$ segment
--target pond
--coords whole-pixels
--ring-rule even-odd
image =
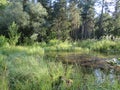
[[[82,52],[82,54],[78,52],[46,52],[45,55],[45,60],[48,60],[49,57],[49,60],[53,60],[57,62],[61,62],[66,65],[73,65],[75,71],[73,75],[73,78],[78,80],[81,79],[81,80],[80,84],[81,82],[83,83],[85,87],[84,88],[90,88],[88,87],[87,87],[90,81],[94,82],[93,86],[97,84],[98,85],[99,85],[97,89],[104,90],[120,90],[119,87],[120,89],[119,83],[120,85],[120,63],[118,59],[119,57],[119,55],[114,55],[102,54],[94,52],[85,53],[83,54]],[[100,89],[100,85],[105,85],[106,83],[107,81],[107,85],[103,87],[109,86],[107,87],[109,87],[109,89],[105,89],[102,87],[104,89]],[[110,89],[111,86],[113,86],[114,88],[115,89]],[[88,90],[90,89],[85,89],[82,88],[82,89],[79,90]],[[118,88],[114,87],[114,85],[116,85],[117,82],[117,87]],[[91,79],[92,77],[92,81]]]

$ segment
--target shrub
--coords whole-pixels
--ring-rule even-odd
[[[9,45],[8,44],[8,42],[6,41],[8,41],[6,37],[5,39],[5,36],[0,36],[0,47],[5,46]]]
[[[17,23],[16,25],[14,21],[10,26],[9,29],[9,41],[10,45],[16,45],[18,42],[19,37],[20,39],[20,33],[18,33],[18,28]]]
[[[49,45],[51,46],[56,45],[58,45],[61,41],[57,39],[53,39],[49,41]]]
[[[77,46],[84,48],[90,48],[95,41],[96,43],[96,40],[92,39],[88,39],[86,40],[79,41],[76,43],[76,47]]]
[[[34,45],[35,41],[34,43],[34,39],[33,41],[32,39],[28,37],[24,37],[24,39],[23,43],[25,46]]]
[[[91,48],[91,49],[96,51],[105,52],[109,50],[112,50],[116,45],[117,44],[113,41],[109,40],[101,40],[99,41],[98,41],[94,43],[93,42],[93,46],[92,44],[90,48]]]

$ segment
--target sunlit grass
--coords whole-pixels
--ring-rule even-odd
[[[120,51],[120,42],[116,40],[116,41],[111,40],[107,39],[96,40],[92,39],[87,39],[89,40],[83,40],[76,43],[75,47],[78,46],[76,47],[81,47],[82,49],[86,49],[86,48],[90,50],[88,51],[94,51],[102,53],[115,54],[119,53]]]
[[[57,40],[52,40],[48,43],[43,42],[39,44],[41,47],[45,49],[45,51],[51,51],[66,52],[81,52],[86,53],[84,52],[89,53],[90,51],[94,51],[102,53],[107,53],[112,54],[119,53],[120,51],[120,42],[116,40],[116,41],[111,40],[107,39],[95,40],[97,39],[90,39],[86,40],[82,40],[73,42],[67,41],[63,41],[65,42]]]
[[[44,60],[42,56],[40,56],[44,54],[38,53],[37,57],[36,54],[36,52],[41,50],[41,48],[33,49],[35,48],[29,48],[33,50],[32,53],[25,52],[27,51],[25,50],[30,51],[28,48],[28,47],[11,47],[7,48],[1,48],[0,56],[0,90],[52,90],[52,83],[56,81],[60,76],[64,76],[69,77],[71,68],[67,70],[65,69],[63,64],[60,62],[53,62]],[[65,74],[66,72],[66,76]],[[38,51],[35,51],[36,50]]]
[[[32,54],[37,55],[43,55],[44,53],[44,49],[43,49],[39,46],[26,46],[28,47],[22,46],[11,46],[7,47],[1,47],[0,49],[0,53],[7,55],[14,54],[20,54],[31,55],[29,54],[34,55]]]
[[[95,77],[93,73],[88,73],[92,71],[85,71],[85,70],[78,65],[80,64],[77,63],[73,65],[63,64],[62,62],[58,62],[61,60],[55,61],[56,58],[44,58],[45,53],[50,50],[51,54],[54,54],[53,51],[61,52],[66,53],[69,51],[70,52],[76,52],[83,53],[91,51],[89,50],[94,50],[99,51],[102,47],[103,51],[107,49],[105,48],[115,49],[119,48],[119,46],[115,47],[120,42],[108,41],[88,41],[77,42],[71,43],[67,41],[66,42],[54,43],[52,41],[52,44],[44,44],[44,47],[37,45],[39,46],[14,46],[0,47],[0,90],[59,90],[57,89],[66,90],[119,90],[120,86],[118,80],[117,81],[116,79],[114,84],[111,84],[111,83],[108,77],[107,75],[106,80],[104,83],[98,84],[97,85]],[[63,77],[62,82],[59,81],[60,76],[61,77]],[[69,80],[73,82],[70,83],[66,82]],[[100,46],[97,45],[101,44],[100,45]],[[103,47],[104,47],[105,47],[104,50]],[[43,51],[46,50],[46,52]]]

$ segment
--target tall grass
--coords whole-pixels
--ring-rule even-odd
[[[40,61],[36,58],[32,56],[27,57],[25,56],[20,58],[16,57],[11,60],[13,61],[8,62],[9,73],[8,77],[10,82],[10,86],[11,90],[33,90],[33,89],[37,90],[37,89],[39,90],[43,87],[40,84],[41,80],[42,82],[43,77],[47,77],[48,76],[47,69],[46,65],[45,64],[42,60],[41,58]]]
[[[108,77],[110,76],[107,76],[105,82],[103,83],[98,84],[96,83],[96,79],[94,75],[91,71],[85,70],[79,66],[79,64],[72,65],[64,64],[60,62],[56,62],[54,59],[56,58],[50,58],[53,60],[51,60],[48,58],[43,59],[44,55],[44,49],[39,46],[11,46],[7,47],[1,47],[0,50],[0,90],[119,90],[120,87],[118,79],[117,81],[116,79],[114,84],[111,84],[111,83]],[[90,50],[93,50],[100,51],[101,48],[106,47],[102,50],[108,50],[109,46],[110,48],[111,49],[116,49],[120,47],[114,47],[120,42],[108,41],[103,41],[105,40],[99,41],[94,41],[96,40],[91,41],[87,40],[89,41],[76,42],[74,43],[66,42],[62,43],[62,42],[56,44],[48,45],[48,46],[44,44],[45,45],[44,47],[50,47],[54,46],[58,47],[58,45],[62,48],[67,48],[66,50],[72,47],[75,49],[76,48],[86,48]],[[102,45],[98,47],[99,44],[103,44]],[[106,44],[110,45],[105,47],[105,46]],[[62,77],[61,79],[59,78]],[[68,44],[68,48],[67,46]]]
[[[0,90],[8,90],[9,88],[7,75],[8,75],[6,61],[5,60],[5,56],[0,54]]]
[[[38,44],[43,48],[44,48],[44,50],[48,52],[48,51],[52,52],[50,51],[64,52],[89,52],[89,49],[87,48],[83,48],[79,46],[76,45],[76,42],[72,42],[65,40],[67,41],[61,41],[54,39],[56,40],[50,40],[48,43],[42,42]]]
[[[91,39],[93,40],[90,39],[89,40],[85,40],[77,42],[76,45],[78,47],[82,47],[80,48],[86,49],[86,48],[90,50],[88,51],[96,51],[102,53],[106,53],[113,54],[117,53],[116,54],[120,52],[120,42],[117,40],[115,41],[107,39],[95,40]]]
[[[8,47],[10,48],[5,47],[3,48],[1,48],[0,55],[0,90],[52,90],[53,86],[52,87],[52,83],[57,81],[60,76],[62,76],[69,77],[71,68],[66,70],[65,68],[64,70],[64,65],[60,62],[52,62],[47,60],[43,60],[42,54],[43,56],[43,50],[41,54],[41,52],[40,52],[42,49],[39,47]]]
[[[117,40],[113,40],[115,41],[108,39],[103,39],[99,40],[93,39],[90,39],[86,40],[82,40],[74,42],[64,41],[64,42],[57,40],[52,40],[48,43],[43,42],[39,44],[41,47],[45,49],[45,51],[50,51],[65,52],[74,52],[89,53],[90,51],[94,51],[102,53],[107,53],[112,54],[119,53],[120,51],[120,42]]]
[[[7,47],[1,47],[0,49],[0,53],[4,55],[12,55],[16,54],[17,56],[17,54],[22,55],[20,54],[25,55],[39,55],[43,56],[44,54],[44,49],[39,46],[26,46],[28,47],[22,46],[11,46]]]

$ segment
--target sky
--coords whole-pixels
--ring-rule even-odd
[[[108,7],[111,13],[110,12],[110,15],[113,15],[111,14],[113,11],[114,13],[114,4],[115,4],[113,0],[106,0],[104,1],[108,3],[112,2],[112,6],[108,6]],[[102,7],[97,5],[95,6],[96,12],[97,13],[99,14],[102,8]]]

